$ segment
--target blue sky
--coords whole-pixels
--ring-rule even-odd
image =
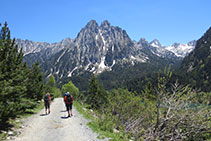
[[[156,38],[164,45],[169,45],[175,42],[185,43],[195,39],[199,39],[211,25],[211,0],[2,0],[0,3],[0,23],[8,22],[12,37],[52,43],[54,42],[58,42],[67,37],[75,38],[80,31],[89,21],[93,19],[97,21],[99,25],[105,20],[107,20],[114,26],[118,26],[127,31],[127,32],[131,39],[137,41],[141,38],[145,38],[149,42]]]

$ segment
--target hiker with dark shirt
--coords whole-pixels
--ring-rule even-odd
[[[47,92],[44,98],[44,103],[46,116],[48,114],[50,114],[50,107],[51,99],[50,94],[51,93]]]
[[[73,97],[72,96],[68,91],[64,97],[64,101],[67,109],[68,115],[68,117],[73,116],[72,111]]]

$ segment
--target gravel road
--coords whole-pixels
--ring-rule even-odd
[[[51,107],[51,113],[48,115],[43,114],[45,113],[44,109],[39,112],[39,113],[32,116],[24,120],[24,124],[23,125],[24,127],[20,135],[19,135],[13,140],[18,141],[98,141],[97,137],[98,135],[91,130],[86,124],[87,124],[88,120],[82,117],[76,110],[73,105],[73,116],[69,118],[67,118],[67,112],[64,110],[66,109],[62,98],[57,98],[52,102]],[[105,139],[103,140],[107,140],[109,139]]]

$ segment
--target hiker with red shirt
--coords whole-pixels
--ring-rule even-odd
[[[68,92],[67,93],[64,97],[64,101],[67,109],[68,115],[68,117],[73,116],[72,111],[73,98],[71,94]]]
[[[50,94],[51,93],[47,92],[44,98],[44,103],[46,116],[48,114],[50,114],[50,107],[51,99]]]

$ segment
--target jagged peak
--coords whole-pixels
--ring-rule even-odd
[[[154,39],[154,40],[150,42],[151,45],[157,47],[161,47],[162,46],[159,41],[158,39]]]
[[[98,27],[98,22],[97,24],[96,20],[91,20],[87,23],[86,27]]]
[[[149,42],[144,38],[139,38],[141,39],[137,42],[139,43],[141,43],[146,42],[144,43],[148,42],[147,43]]]
[[[171,45],[176,47],[180,45],[180,43],[176,42],[175,42]]]
[[[63,43],[68,43],[73,42],[73,39],[72,39],[68,37],[64,39],[60,42]]]
[[[155,39],[149,43],[154,43],[158,44],[159,42],[159,40],[158,39]]]
[[[101,27],[110,27],[110,24],[108,20],[104,20],[101,24]]]

